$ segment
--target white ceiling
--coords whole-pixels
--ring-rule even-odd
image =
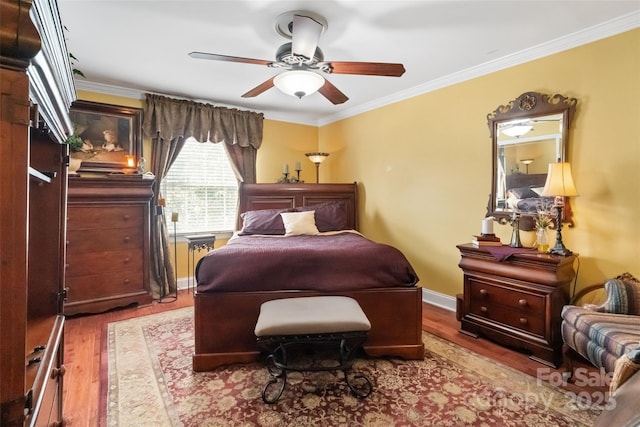
[[[218,105],[263,112],[268,119],[320,125],[460,81],[606,37],[640,26],[640,0],[610,1],[551,0],[469,1],[442,0],[384,1],[352,0],[301,1],[254,0],[164,1],[142,0],[58,0],[62,23],[66,27],[68,49],[80,61],[75,65],[87,76],[76,80],[76,88],[120,95],[142,97],[147,92],[203,101]],[[322,15],[329,24],[319,43],[326,61],[402,62],[407,70],[403,77],[324,75],[350,99],[343,104],[335,106],[318,93],[299,99],[283,94],[275,87],[254,98],[241,98],[241,94],[283,71],[259,65],[191,59],[187,53],[197,51],[273,61],[277,47],[288,41],[275,32],[275,20],[278,15],[292,10],[307,10]]]

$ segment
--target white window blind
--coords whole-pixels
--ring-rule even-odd
[[[235,228],[238,194],[238,186],[236,177],[231,168],[223,143],[200,143],[190,137],[185,144],[161,185],[161,192],[166,201],[165,213],[169,230],[172,234],[174,230],[170,215],[175,212],[179,213],[176,228],[177,234],[190,234],[194,233],[231,231]]]

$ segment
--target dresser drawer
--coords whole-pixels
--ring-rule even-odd
[[[67,218],[68,218],[67,227],[68,231],[81,230],[108,229],[136,227],[143,227],[144,223],[144,207],[140,206],[121,206],[98,205],[94,206],[69,206]]]
[[[67,278],[94,274],[103,274],[106,272],[128,270],[135,269],[142,273],[143,269],[143,250],[141,249],[130,249],[118,251],[109,251],[85,253],[74,255],[70,254],[67,259],[68,264],[66,271]]]
[[[529,313],[517,310],[511,309],[505,306],[489,304],[483,304],[479,301],[471,304],[470,311],[472,314],[522,330],[532,334],[543,336],[545,331],[544,330],[545,320],[543,316],[538,313]]]
[[[69,289],[67,299],[67,303],[97,299],[110,297],[137,292],[144,290],[143,275],[139,269],[124,270],[71,277],[67,279],[66,284]]]
[[[501,305],[515,309],[524,313],[544,313],[545,303],[545,299],[544,295],[536,295],[529,293],[518,291],[512,288],[505,288],[484,282],[474,282],[469,285],[470,300],[472,304],[495,305]]]
[[[86,230],[72,230],[67,233],[67,254],[81,254],[89,252],[103,252],[113,250],[135,249],[142,248],[144,231],[141,226],[136,228],[101,229],[88,231]]]

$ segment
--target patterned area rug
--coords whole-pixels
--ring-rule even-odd
[[[599,411],[579,403],[574,395],[538,382],[533,378],[429,334],[422,334],[427,350],[424,361],[408,361],[393,359],[357,359],[353,368],[367,375],[375,385],[372,394],[363,400],[351,394],[339,372],[291,373],[284,393],[277,403],[269,405],[262,402],[261,393],[270,376],[260,363],[222,367],[212,372],[196,373],[191,370],[191,356],[193,352],[193,307],[181,309],[114,323],[108,324],[108,382],[106,420],[107,426],[310,426],[314,425],[333,426],[591,426]]]

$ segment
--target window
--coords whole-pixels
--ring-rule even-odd
[[[237,210],[238,190],[237,180],[233,171],[222,143],[200,143],[189,137],[161,185],[161,192],[166,201],[165,211],[169,232],[173,234],[173,225],[170,221],[172,213],[177,212],[179,216],[176,226],[177,234],[207,233],[229,231],[235,228]]]

